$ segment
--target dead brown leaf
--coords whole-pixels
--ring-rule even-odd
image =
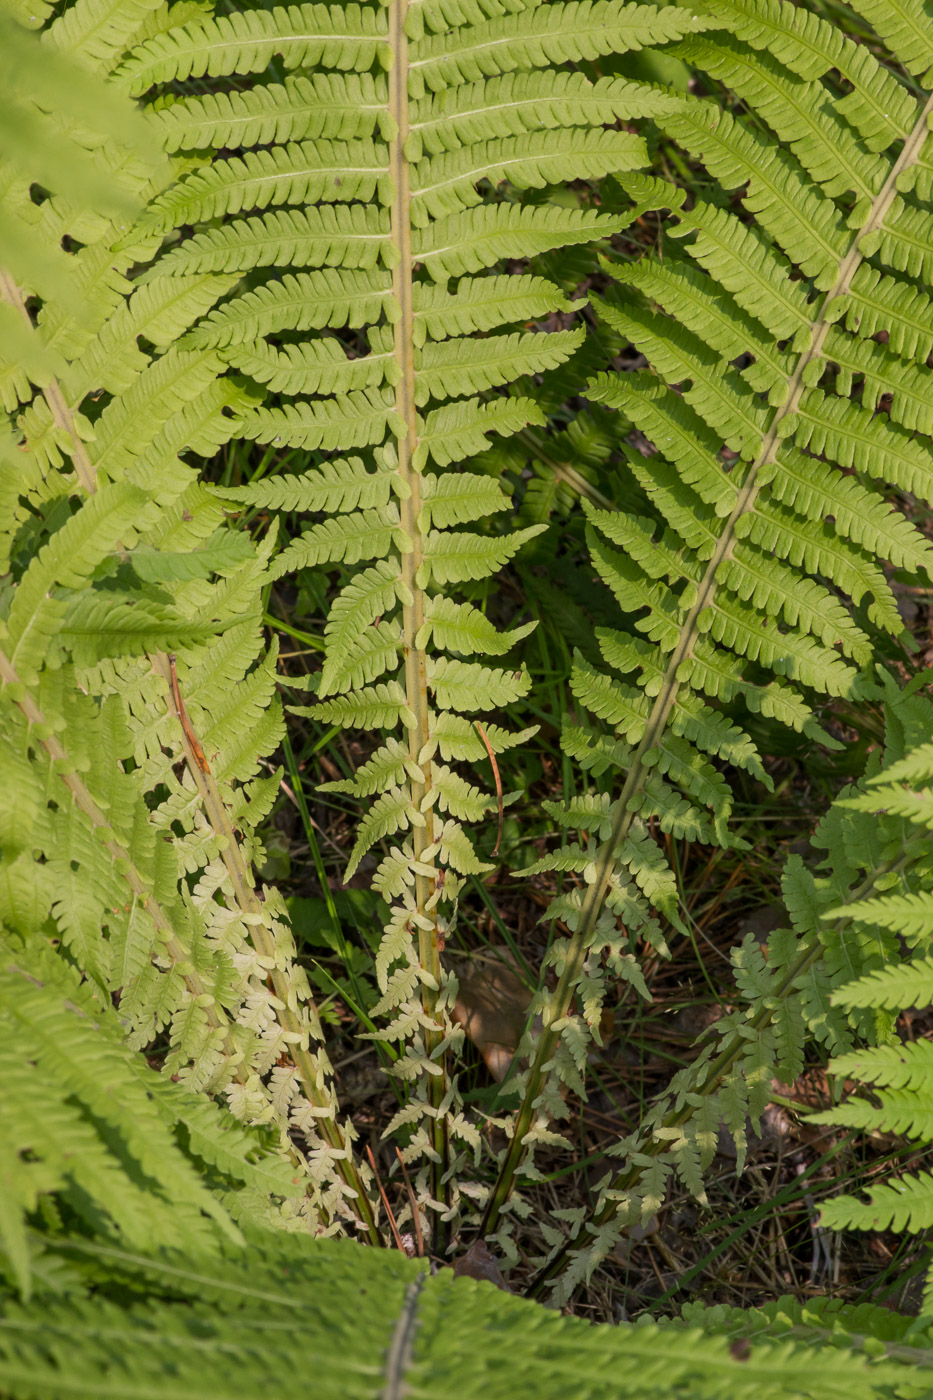
[[[454,1275],[460,1277],[464,1276],[490,1282],[504,1291],[511,1291],[506,1283],[496,1258],[483,1240],[477,1240],[469,1248],[466,1253],[457,1259],[453,1266]]]
[[[459,993],[452,1012],[452,1020],[461,1026],[480,1052],[493,1079],[501,1084],[506,1076],[523,1030],[532,994],[512,967],[503,961],[490,961],[479,964],[473,964],[460,980]],[[507,950],[492,949],[507,958]]]

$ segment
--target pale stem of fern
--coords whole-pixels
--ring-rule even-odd
[[[492,1233],[513,1187],[515,1174],[527,1154],[527,1136],[534,1121],[538,1099],[561,1034],[552,1028],[568,1015],[587,954],[589,944],[608,893],[619,849],[630,829],[634,816],[634,799],[640,791],[648,770],[644,761],[664,733],[680,688],[679,669],[690,657],[699,633],[698,620],[715,595],[719,567],[731,554],[736,541],[735,526],[741,518],[752,512],[764,483],[760,476],[775,462],[780,443],[779,427],[797,408],[804,386],[804,373],[809,364],[820,357],[831,324],[825,315],[831,302],[848,292],[853,275],[864,257],[858,248],[863,238],[880,227],[897,192],[897,178],[917,160],[928,133],[928,120],[933,112],[933,96],[927,102],[859,230],[854,235],[831,289],[826,293],[811,324],[810,345],[799,355],[782,404],[777,408],[758,455],[751,466],[697,590],[697,598],[684,621],[641,740],[634,753],[626,780],[618,797],[611,834],[598,855],[595,880],[585,891],[578,923],[555,992],[545,1013],[545,1021],[528,1074],[527,1085],[508,1149],[484,1216],[481,1233]]]
[[[398,260],[393,272],[393,290],[400,314],[394,328],[394,352],[402,374],[396,389],[396,411],[406,430],[398,442],[399,474],[409,493],[400,504],[400,522],[412,548],[401,556],[401,578],[411,602],[403,602],[403,634],[406,702],[416,721],[408,733],[409,756],[423,774],[423,781],[409,780],[412,806],[424,814],[425,826],[414,826],[412,838],[415,861],[424,864],[423,852],[435,844],[434,807],[423,808],[432,784],[430,755],[431,719],[427,687],[427,657],[417,640],[424,621],[424,594],[416,579],[423,557],[421,472],[413,464],[418,439],[415,391],[413,290],[410,209],[410,166],[404,149],[409,136],[408,43],[405,27],[409,0],[391,0],[389,11],[389,39],[393,60],[389,75],[389,108],[398,130],[390,146],[390,171],[395,188],[390,224]],[[429,1074],[428,1094],[431,1113],[431,1175],[433,1199],[445,1207],[449,1206],[449,1139],[442,1107],[448,1091],[445,1033],[438,1004],[442,980],[437,905],[438,878],[417,873],[415,880],[419,961],[425,976],[421,986],[422,1009],[432,1028],[424,1030],[425,1049],[437,1072]],[[438,1220],[435,1231],[435,1249],[443,1254],[445,1227]]]
[[[824,945],[816,933],[803,940],[796,957],[786,969],[779,984],[769,995],[775,1004],[761,1009],[751,1017],[741,1033],[735,1031],[725,1043],[716,1059],[701,1067],[703,1079],[690,1090],[693,1095],[707,1096],[716,1090],[725,1075],[738,1063],[749,1044],[748,1031],[758,1032],[768,1026],[773,1019],[779,1003],[793,992],[795,983],[820,958]],[[575,1246],[580,1240],[579,1234],[566,1242],[532,1281],[525,1293],[530,1297],[538,1297],[563,1271]],[[881,876],[902,871],[908,865],[908,857],[902,856],[875,869],[847,898],[846,903],[854,903],[869,896]],[[630,1167],[612,1180],[602,1194],[630,1190],[644,1174],[646,1168],[640,1164]],[[691,1119],[696,1110],[694,1105],[686,1105],[666,1115],[660,1126],[665,1129],[680,1127]],[[639,1155],[651,1158],[660,1156],[671,1147],[669,1140],[653,1137],[639,1148]],[[615,1201],[608,1200],[589,1223],[597,1230],[610,1222],[620,1209]],[[834,933],[841,933],[849,920],[842,916],[835,925]]]
[[[186,764],[195,781],[213,829],[221,836],[222,858],[255,949],[264,960],[275,962],[275,937],[265,925],[261,905],[254,889],[226,808],[213,777],[202,773],[179,718]],[[352,1193],[352,1207],[372,1245],[382,1243],[368,1197],[344,1136],[331,1110],[329,1098],[321,1090],[313,1056],[296,1046],[293,1040],[288,1049],[309,1102],[328,1113],[316,1120],[316,1130],[339,1155],[337,1168]],[[55,422],[70,437],[72,459],[78,481],[90,497],[97,491],[96,473],[57,380],[51,379],[42,392]],[[293,1036],[302,1032],[301,1020],[290,1007],[293,1000],[285,973],[277,969],[271,973],[275,995],[280,1005],[274,1010],[281,1029]],[[0,297],[17,310],[31,330],[33,326],[21,292],[11,276],[0,267]],[[163,678],[171,701],[170,666],[164,654],[148,656],[153,671]],[[322,1040],[316,1003],[306,1003],[309,1023],[318,1040]],[[219,1006],[208,1008],[207,1015],[213,1025],[222,1025],[226,1018]],[[199,997],[206,990],[194,973],[185,980]],[[174,961],[190,960],[174,935]],[[108,825],[102,813],[98,822],[86,805],[81,806],[96,825]],[[159,910],[166,931],[171,932],[171,925]],[[138,892],[130,879],[134,893],[145,893],[142,883]],[[123,859],[130,858],[119,848]],[[86,800],[94,805],[89,793]]]

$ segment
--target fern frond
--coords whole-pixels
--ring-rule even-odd
[[[389,310],[391,279],[385,270],[354,271],[344,268],[339,281],[329,272],[287,274],[275,282],[261,286],[225,302],[189,332],[185,343],[200,348],[221,348],[261,341],[261,337],[280,332],[343,327],[356,328],[378,319],[380,312]]]
[[[466,655],[483,654],[493,656],[505,654],[533,629],[533,623],[502,633],[477,609],[468,603],[457,603],[441,594],[427,605],[423,632],[418,639],[420,644],[425,645],[429,635],[440,649]]]
[[[182,22],[144,40],[121,66],[120,81],[133,94],[152,90],[153,119],[168,147],[188,163],[173,186],[155,200],[133,238],[167,237],[149,277],[245,276],[247,280],[186,335],[183,353],[219,358],[265,395],[262,404],[245,404],[236,431],[247,439],[326,455],[301,473],[218,490],[216,498],[274,510],[321,511],[280,558],[272,573],[340,564],[351,571],[331,605],[314,704],[292,710],[335,724],[389,731],[349,791],[372,798],[350,861],[354,869],[373,846],[392,842],[380,886],[396,898],[380,959],[393,1035],[409,1042],[395,1070],[418,1084],[424,1122],[407,1155],[423,1140],[432,1166],[418,1178],[421,1199],[452,1220],[457,1197],[448,1172],[450,1145],[469,1133],[448,1090],[446,1055],[458,1035],[447,1019],[438,918],[458,894],[458,876],[485,869],[461,823],[481,819],[490,801],[475,783],[446,764],[485,762],[487,750],[467,717],[513,703],[529,687],[526,671],[486,666],[481,658],[504,656],[530,629],[488,617],[475,590],[462,602],[450,590],[483,583],[541,531],[540,524],[512,532],[486,523],[510,504],[494,473],[457,468],[545,418],[533,396],[502,391],[571,362],[583,339],[582,326],[544,330],[554,313],[579,310],[557,283],[532,271],[511,275],[507,263],[602,237],[623,226],[616,216],[524,196],[554,181],[634,169],[648,159],[644,142],[620,125],[636,117],[679,111],[680,99],[629,80],[592,78],[552,66],[665,42],[707,27],[689,14],[608,0],[573,0],[556,8],[488,0],[454,0],[421,9],[397,0],[387,7],[307,5]],[[491,724],[486,737],[495,752],[521,739]],[[167,87],[200,76],[215,80],[204,95]],[[417,962],[425,972],[418,986],[408,973]]]
[[[420,406],[435,398],[462,397],[504,384],[522,375],[539,373],[560,364],[581,343],[584,332],[580,329],[543,335],[520,334],[492,335],[483,339],[453,338],[431,343],[424,348],[418,364],[418,401]]]
[[[867,1084],[899,1090],[925,1090],[929,1082],[930,1064],[933,1057],[933,1043],[923,1040],[919,1041],[862,1048],[836,1058],[833,1063],[835,1075],[860,1080]]]
[[[410,126],[430,155],[484,141],[548,129],[597,127],[615,122],[620,115],[648,116],[673,109],[678,99],[619,78],[601,78],[592,83],[582,72],[519,72],[440,90],[436,97],[414,104]]]
[[[69,1387],[79,1397],[99,1396],[109,1383],[173,1399],[215,1386],[234,1396],[284,1388],[309,1350],[318,1359],[315,1386],[322,1400],[393,1385],[424,1390],[435,1376],[448,1393],[457,1385],[465,1400],[482,1395],[492,1367],[519,1399],[546,1392],[555,1375],[598,1375],[603,1395],[661,1400],[674,1389],[698,1400],[715,1400],[724,1394],[750,1400],[764,1391],[775,1400],[791,1400],[809,1390],[829,1400],[876,1400],[921,1380],[927,1369],[912,1364],[916,1350],[925,1358],[926,1333],[901,1336],[906,1320],[887,1313],[905,1361],[859,1354],[860,1341],[845,1328],[875,1333],[863,1315],[849,1321],[837,1307],[808,1301],[805,1318],[790,1317],[786,1331],[754,1336],[747,1355],[740,1356],[721,1319],[693,1318],[689,1326],[623,1323],[603,1331],[443,1269],[432,1276],[420,1260],[401,1259],[393,1252],[367,1251],[355,1243],[262,1235],[251,1240],[248,1254],[229,1246],[208,1261],[176,1251],[159,1256],[71,1236],[50,1244],[43,1258],[47,1278],[68,1280],[68,1291],[56,1293],[46,1282],[30,1303],[10,1302],[0,1340],[0,1383],[13,1400],[61,1393],[61,1351],[68,1351]],[[410,1318],[420,1343],[414,1353],[386,1354],[383,1333],[404,1327]],[[355,1345],[338,1353],[330,1344],[353,1309]],[[453,1338],[443,1320],[455,1313],[461,1324]],[[303,1318],[300,1337],[290,1323],[294,1313]],[[823,1323],[815,1337],[805,1323]],[[838,1332],[847,1345],[829,1345]]]
[[[29,467],[15,476],[14,508],[3,522],[4,552],[24,526],[33,547],[17,551],[0,654],[0,705],[21,782],[39,798],[18,842],[4,842],[4,922],[29,948],[41,930],[56,930],[73,962],[109,1005],[118,1003],[120,1034],[136,1052],[156,1041],[164,1080],[151,1092],[170,1130],[183,1121],[205,1141],[205,1159],[248,1184],[241,1210],[268,1223],[302,1217],[328,1229],[356,1217],[378,1238],[317,1044],[321,1032],[278,900],[256,894],[248,861],[263,856],[256,828],[269,804],[268,784],[254,782],[260,755],[275,747],[281,733],[272,666],[260,657],[259,596],[269,551],[257,552],[245,537],[218,536],[224,514],[181,454],[216,452],[256,395],[223,379],[226,363],[209,350],[178,350],[171,343],[234,287],[236,276],[163,277],[158,271],[134,287],[126,273],[156,250],[144,234],[127,231],[125,195],[158,198],[173,171],[130,159],[117,142],[94,147],[115,185],[109,213],[94,214],[56,193],[44,202],[35,228],[41,238],[75,243],[68,258],[74,296],[44,285],[34,326],[24,290],[4,273],[2,296],[43,350],[44,368],[15,392],[17,454]],[[152,7],[112,8],[81,0],[47,31],[50,44],[65,44],[89,67],[111,67]],[[220,1132],[210,1100],[217,1094],[259,1135],[232,1129],[227,1151],[206,1146]],[[265,1167],[250,1171],[245,1154],[266,1153]],[[198,689],[187,710],[179,680]],[[177,667],[160,651],[178,649]],[[152,1181],[167,1179],[149,1162]],[[131,112],[122,138],[134,134]],[[115,1194],[131,1189],[115,1177]],[[111,99],[100,98],[102,122]]]
[[[263,72],[274,56],[287,68],[318,66],[365,73],[385,51],[385,29],[375,11],[364,5],[307,5],[277,8],[266,12],[242,12],[213,19],[198,18],[148,40],[126,60],[117,76],[127,91],[137,96],[157,84],[185,78]]]
[[[424,473],[422,477],[424,500],[423,518],[426,528],[432,523],[443,530],[451,525],[470,523],[508,508],[509,502],[496,481],[491,478],[467,472],[439,475]]]
[[[933,63],[933,44],[930,39],[925,8],[919,0],[910,0],[895,9],[873,0],[860,0],[854,8],[864,16],[908,72],[914,74],[927,73]]]
[[[388,179],[388,148],[370,141],[337,142],[320,139],[249,152],[242,158],[214,162],[202,172],[193,172],[149,207],[142,228],[161,233],[183,224],[190,224],[249,209],[262,209],[283,204],[312,204],[318,202],[371,201],[381,181]]]
[[[412,219],[416,225],[478,205],[482,197],[475,187],[482,180],[499,186],[504,180],[521,189],[538,188],[575,178],[597,178],[611,171],[638,168],[645,163],[647,154],[643,141],[630,133],[572,128],[560,133],[545,132],[523,133],[520,137],[486,141],[443,152],[419,163],[416,187],[412,191]]]
[[[442,283],[416,283],[413,287],[414,338],[417,345],[455,335],[465,335],[474,331],[488,331],[509,322],[524,322],[549,315],[553,310],[570,311],[574,306],[554,284],[541,277],[517,274],[513,276],[491,274],[481,279],[460,281],[452,292]]]
[[[331,513],[385,506],[398,487],[398,476],[390,470],[370,470],[362,458],[350,458],[345,460],[334,459],[325,462],[317,469],[295,475],[270,477],[243,487],[217,489],[223,498],[276,510]]]
[[[452,52],[445,35],[426,36],[410,66],[417,83],[432,92],[493,75],[597,58],[602,55],[635,51],[671,40],[703,27],[702,21],[690,14],[673,15],[646,5],[620,3],[616,0],[572,0],[558,11],[539,7],[462,28]]]
[[[387,222],[381,210],[352,206],[338,213],[331,205],[298,212],[285,211],[249,218],[209,233],[196,234],[179,248],[166,254],[159,264],[159,274],[173,276],[203,272],[228,271],[244,272],[254,268],[282,264],[311,267],[334,266],[368,269],[391,259]]]
[[[862,141],[865,108],[898,84],[854,44],[790,5],[739,0],[724,7],[742,37],[691,36],[674,47],[685,59],[731,87],[749,115],[713,100],[690,103],[655,120],[708,174],[720,192],[685,209],[681,193],[637,176],[618,176],[639,212],[651,207],[673,211],[662,263],[611,261],[616,286],[597,307],[606,324],[645,356],[653,376],[598,375],[588,392],[635,423],[649,438],[646,457],[627,459],[648,511],[588,510],[592,563],[625,615],[615,638],[600,637],[605,660],[626,679],[577,661],[575,694],[615,731],[600,752],[607,768],[618,766],[610,831],[600,833],[574,930],[528,1071],[516,1081],[525,1099],[483,1221],[486,1232],[497,1223],[515,1179],[530,1171],[531,1148],[553,1104],[552,1080],[565,1026],[577,1056],[574,997],[584,994],[588,945],[607,924],[614,878],[638,813],[652,810],[648,795],[658,750],[671,733],[708,756],[743,753],[750,768],[759,760],[741,727],[743,708],[816,735],[814,697],[869,695],[876,681],[862,670],[875,654],[870,627],[903,631],[883,570],[897,557],[928,573],[930,552],[918,529],[891,509],[886,492],[928,497],[931,479],[927,370],[903,357],[925,342],[899,325],[893,347],[876,347],[841,324],[854,286],[883,285],[884,305],[909,318],[915,307],[900,272],[919,274],[928,262],[929,220],[906,192],[923,156],[933,98],[899,89],[885,141]],[[835,1050],[845,1046],[846,1020],[827,994],[856,968],[866,974],[892,954],[893,935],[845,909],[857,946],[829,935],[804,1003],[810,1025]],[[742,1049],[750,1079],[729,1081],[727,1121],[741,1139],[749,1107],[759,1112],[775,1046]],[[608,1194],[596,1220],[638,1218],[641,1186]],[[689,1128],[665,1169],[696,1179],[696,1141]],[[831,69],[852,74],[853,90],[841,113],[822,77]],[[748,994],[765,1006],[771,959]],[[848,883],[839,883],[838,911],[852,900]],[[863,605],[854,617],[838,589]],[[916,28],[919,6],[903,30]]]
[[[823,1205],[820,1220],[829,1228],[839,1229],[844,1228],[880,1231],[891,1229],[916,1233],[928,1229],[933,1221],[933,1174],[923,1173],[916,1176],[908,1176],[868,1190],[868,1202],[851,1197],[840,1197]]]
[[[392,128],[386,109],[386,85],[384,76],[350,72],[337,74],[321,73],[287,77],[282,85],[260,85],[243,91],[217,92],[198,97],[186,96],[152,113],[166,150],[217,148],[233,149],[267,145],[273,142],[368,139],[379,129],[386,140],[391,138]]]
[[[832,1004],[879,1027],[879,1043],[835,1057],[829,1069],[841,1079],[851,1078],[872,1091],[872,1100],[853,1094],[835,1108],[813,1116],[818,1123],[893,1133],[928,1142],[933,1138],[933,1111],[929,1090],[929,1042],[901,1043],[892,1034],[895,1017],[903,1008],[933,1004],[933,958],[929,953],[931,941],[931,873],[926,849],[933,802],[927,784],[932,770],[927,705],[915,702],[905,743],[919,734],[923,741],[871,776],[859,792],[845,794],[838,804],[843,819],[870,840],[891,869],[874,898],[858,898],[846,906],[863,944],[881,946],[884,955],[865,968],[844,967],[848,976],[832,991]],[[922,1175],[897,1177],[868,1189],[868,1202],[846,1195],[828,1202],[821,1211],[828,1228],[925,1230],[930,1222],[929,1179]],[[920,951],[915,957],[904,957],[903,944]],[[823,915],[829,920],[842,912],[838,907]]]

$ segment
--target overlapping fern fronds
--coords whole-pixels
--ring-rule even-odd
[[[201,484],[188,454],[213,455],[252,396],[225,378],[226,365],[212,352],[176,350],[173,342],[231,286],[231,278],[207,275],[135,286],[126,274],[159,246],[154,236],[128,236],[127,203],[137,209],[173,176],[138,147],[88,141],[78,109],[75,139],[115,194],[77,206],[56,189],[38,195],[28,161],[4,167],[9,217],[28,227],[40,281],[22,286],[2,267],[2,298],[36,353],[0,364],[8,422],[3,477],[2,557],[9,574],[0,629],[2,868],[0,923],[31,955],[54,939],[106,1008],[115,998],[124,1035],[134,1050],[153,1049],[166,1077],[227,1104],[238,1118],[265,1129],[250,1149],[278,1156],[288,1169],[283,1192],[271,1188],[242,1207],[272,1218],[303,1216],[317,1229],[355,1216],[376,1239],[375,1226],[336,1109],[306,979],[297,967],[281,899],[256,891],[249,861],[263,854],[255,830],[275,796],[278,778],[258,776],[260,758],[276,744],[282,721],[274,700],[274,657],[263,656],[260,595],[269,551],[226,531],[222,506]],[[52,72],[69,71],[60,49],[107,73],[149,24],[144,11],[101,18],[93,4],[77,4],[44,29]],[[42,255],[65,239],[68,295],[42,276]],[[27,1137],[11,1141],[11,1200],[17,1200],[19,1171],[31,1194]],[[139,117],[107,88],[101,102],[126,108],[129,133]],[[39,42],[20,30],[17,43]]]
[[[605,1178],[593,1218],[569,1238],[554,1229],[554,1253],[532,1286],[537,1295],[552,1286],[564,1297],[587,1275],[625,1228],[658,1202],[674,1176],[703,1202],[705,1198],[703,1175],[715,1152],[720,1124],[735,1138],[740,1169],[744,1160],[749,1126],[757,1130],[775,1078],[792,1083],[802,1072],[806,1047],[815,1043],[837,1058],[831,1062],[839,1073],[891,1074],[894,1085],[905,1068],[902,1045],[892,1048],[896,1011],[913,999],[906,991],[898,932],[913,927],[911,943],[925,949],[929,936],[901,912],[928,904],[933,885],[925,797],[902,786],[906,775],[916,778],[928,772],[933,703],[920,693],[924,675],[901,691],[889,675],[879,672],[885,712],[885,746],[871,755],[865,779],[841,792],[810,838],[819,859],[807,864],[799,854],[787,858],[781,887],[789,925],[770,934],[764,944],[751,932],[731,951],[737,1001],[702,1039],[694,1061],[676,1075],[635,1133],[609,1150],[625,1164]],[[898,1099],[879,1114],[857,1101],[812,1120],[865,1126],[896,1118]],[[870,1211],[845,1198],[824,1208],[826,1223],[868,1222]],[[924,1132],[924,1100],[917,1096],[917,1131]],[[906,1187],[917,1192],[919,1211],[926,1179]],[[898,1187],[882,1193],[890,1213]],[[929,1057],[917,1049],[917,1074]],[[878,990],[890,980],[890,996]]]
[[[722,196],[687,203],[685,193],[658,179],[621,175],[637,209],[672,210],[663,257],[610,266],[616,282],[600,314],[648,360],[648,371],[600,376],[590,396],[622,411],[652,445],[648,456],[629,450],[627,464],[642,504],[638,513],[587,508],[592,564],[620,605],[619,626],[598,631],[603,667],[580,660],[571,682],[581,706],[607,725],[571,723],[563,736],[567,752],[600,781],[598,794],[570,805],[559,819],[589,835],[541,864],[581,875],[583,886],[552,906],[571,931],[551,952],[560,974],[556,992],[541,999],[546,1024],[523,1080],[525,1099],[486,1219],[493,1226],[518,1173],[532,1171],[528,1149],[562,1110],[556,1081],[575,1078],[599,1019],[605,968],[622,976],[639,940],[662,947],[651,905],[677,928],[676,893],[648,829],[724,841],[732,798],[721,767],[741,767],[766,783],[768,775],[742,722],[744,712],[796,730],[815,743],[833,743],[818,721],[823,697],[862,701],[872,693],[873,637],[904,632],[885,567],[927,576],[933,555],[928,541],[888,498],[933,500],[931,377],[926,361],[933,343],[933,300],[912,280],[933,259],[933,228],[927,201],[933,157],[929,126],[933,96],[916,97],[865,49],[789,3],[731,0],[714,11],[734,32],[686,39],[674,51],[733,90],[745,111],[725,110],[718,95],[656,119],[665,135],[706,167]],[[928,12],[914,0],[905,7],[871,6],[869,17],[909,73],[925,73],[933,59]],[[774,1047],[750,1047],[747,1083],[729,1119],[739,1133],[776,1064]],[[693,1186],[710,1126],[700,1113],[672,1157]],[[792,939],[764,981],[795,965]],[[833,70],[846,76],[847,96],[823,81]]]
[[[0,1221],[1,1254],[22,1294],[28,1298],[32,1281],[31,1252],[25,1216],[35,1212],[41,1198],[55,1192],[58,1206],[90,1229],[107,1231],[135,1249],[171,1248],[197,1254],[219,1255],[218,1226],[225,1237],[242,1243],[242,1236],[218,1196],[228,1192],[235,1211],[250,1214],[249,1199],[300,1197],[303,1186],[288,1161],[268,1150],[259,1131],[246,1131],[224,1111],[150,1067],[127,1045],[118,1015],[82,984],[78,971],[37,940],[4,939],[0,943],[0,1050],[4,1087],[0,1111],[0,1176],[3,1186]]]
[[[920,1318],[899,1314],[883,1306],[871,1303],[847,1304],[838,1298],[816,1297],[800,1301],[787,1296],[755,1308],[745,1309],[695,1303],[685,1305],[681,1319],[674,1321],[675,1328],[696,1326],[730,1336],[737,1351],[761,1339],[776,1340],[784,1337],[816,1348],[823,1352],[852,1353],[874,1358],[889,1357],[905,1368],[896,1388],[904,1394],[922,1396],[930,1384],[926,1371],[933,1360],[933,1337],[928,1316]],[[814,1381],[814,1393],[819,1393],[821,1381]]]
[[[418,1177],[421,1200],[445,1222],[458,1210],[455,1162],[480,1139],[461,1111],[446,1060],[458,1038],[447,1013],[455,988],[441,966],[440,947],[464,877],[487,869],[465,828],[494,806],[486,792],[454,765],[483,763],[487,750],[470,717],[500,712],[527,692],[526,674],[485,660],[505,655],[524,631],[504,632],[458,590],[489,578],[539,527],[508,532],[487,524],[510,505],[495,479],[461,465],[498,435],[510,435],[543,418],[536,401],[498,392],[511,381],[559,366],[581,342],[581,327],[541,334],[534,323],[573,307],[553,281],[529,274],[509,275],[509,263],[554,248],[596,239],[620,225],[594,209],[524,201],[522,191],[644,164],[645,147],[620,121],[676,110],[677,99],[624,79],[591,80],[560,65],[671,40],[702,27],[687,11],[599,0],[547,5],[510,0],[389,4],[305,5],[190,20],[154,37],[131,54],[120,75],[126,90],[158,98],[156,119],[168,148],[186,153],[193,168],[153,203],[142,227],[154,236],[175,234],[152,271],[156,278],[228,276],[242,283],[186,337],[187,352],[215,355],[266,392],[265,402],[243,415],[239,431],[252,440],[313,453],[308,470],[226,492],[227,499],[309,514],[309,526],[278,559],[273,570],[358,565],[331,605],[314,703],[303,711],[331,724],[381,731],[384,741],[342,791],[369,801],[347,869],[352,875],[376,843],[389,842],[373,882],[393,909],[375,967],[383,997],[373,1014],[389,1020],[379,1034],[404,1046],[394,1071],[415,1088],[391,1126],[406,1131],[405,1159],[430,1166]],[[495,752],[521,740],[499,723],[484,729]]]

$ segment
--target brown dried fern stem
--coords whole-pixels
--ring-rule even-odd
[[[864,258],[859,248],[862,240],[880,227],[897,192],[897,180],[919,157],[933,112],[933,96],[926,103],[865,220],[854,235],[831,289],[826,293],[811,324],[810,345],[799,355],[782,403],[777,408],[698,587],[697,597],[685,620],[625,782],[616,802],[616,813],[611,833],[600,854],[594,882],[586,889],[579,924],[546,1015],[546,1023],[539,1038],[513,1135],[484,1215],[480,1233],[492,1233],[512,1190],[516,1173],[527,1152],[526,1140],[536,1114],[539,1096],[561,1032],[553,1030],[569,1014],[590,941],[608,893],[617,855],[635,817],[632,799],[640,792],[648,771],[645,761],[664,733],[679,691],[681,666],[689,659],[700,633],[701,613],[713,602],[719,569],[735,548],[737,522],[754,510],[759,494],[770,479],[769,469],[775,464],[781,439],[780,426],[798,408],[807,367],[820,357],[831,324],[827,314],[833,300],[848,293],[854,273]]]
[[[167,701],[179,720],[185,762],[198,788],[207,820],[221,838],[221,854],[253,945],[261,957],[275,962],[275,938],[263,923],[260,902],[225,805],[212,774],[203,772],[174,702],[168,657],[163,653],[147,657],[153,670],[166,685]],[[329,1100],[319,1084],[312,1056],[294,1043],[291,1053],[303,1091],[311,1104],[328,1111],[315,1121],[317,1130],[330,1147],[342,1154],[337,1167],[350,1192],[352,1208],[360,1223],[361,1232],[373,1246],[383,1243],[367,1193],[339,1123],[329,1111]],[[59,384],[52,378],[42,391],[56,424],[69,436],[76,478],[89,497],[97,492],[96,474]],[[283,1030],[299,1037],[302,1028],[285,975],[276,969],[271,975],[277,1001],[276,1017]],[[109,825],[85,787],[73,774],[61,774],[81,808],[97,827]],[[27,325],[33,326],[22,294],[12,277],[0,268],[0,298],[17,310]],[[135,896],[142,897],[146,888],[128,857],[116,841],[109,843],[114,859],[131,865],[127,878]],[[157,928],[163,933],[171,928],[155,901],[148,898],[146,905]],[[173,935],[166,948],[175,961],[190,963],[190,955]],[[206,1012],[210,1024],[223,1026],[229,1021],[222,1006],[216,1002]],[[40,713],[27,695],[19,704],[30,723],[42,723]],[[6,658],[0,652],[0,680],[10,684],[18,680]],[[53,760],[65,755],[58,741],[51,737],[42,741]],[[312,1001],[305,1006],[308,1018],[322,1040],[317,1008]],[[203,995],[205,990],[194,972],[185,979],[196,995]],[[235,1054],[231,1039],[227,1053]]]
[[[390,172],[395,186],[391,215],[391,236],[398,257],[393,273],[393,291],[400,313],[394,327],[394,354],[402,373],[396,389],[395,409],[405,429],[398,443],[399,475],[408,492],[400,504],[400,522],[411,548],[401,557],[401,574],[408,601],[403,602],[403,633],[406,702],[416,721],[408,733],[409,756],[423,774],[423,781],[409,780],[413,808],[423,812],[425,825],[412,828],[414,861],[424,864],[423,852],[435,844],[434,807],[426,803],[432,788],[430,753],[431,719],[427,685],[427,656],[416,640],[424,622],[424,594],[416,579],[423,560],[421,473],[413,462],[418,443],[415,391],[413,280],[411,221],[410,169],[406,149],[410,131],[408,39],[405,30],[409,0],[392,0],[389,11],[389,44],[394,58],[389,73],[389,109],[398,129],[390,147]],[[425,976],[420,989],[424,1014],[434,1028],[424,1030],[426,1052],[437,1071],[429,1075],[428,1093],[431,1112],[431,1187],[433,1199],[445,1210],[450,1206],[448,1130],[441,1108],[449,1090],[444,1025],[438,1021],[441,983],[440,938],[437,913],[438,876],[415,875],[419,962]],[[434,1233],[435,1252],[443,1254],[446,1246],[446,1226],[438,1220]]]

